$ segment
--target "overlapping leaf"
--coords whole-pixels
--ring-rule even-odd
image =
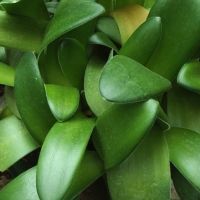
[[[14,86],[14,81],[15,69],[1,62],[0,63],[0,84],[11,86]]]

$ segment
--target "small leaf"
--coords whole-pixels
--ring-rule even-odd
[[[46,200],[62,199],[67,193],[71,185],[79,167],[87,145],[93,128],[95,124],[95,120],[86,118],[81,115],[77,114],[74,117],[67,121],[62,123],[57,122],[50,131],[47,136],[42,147],[38,163],[36,180],[37,190],[40,198]],[[52,185],[52,179],[54,183]]]
[[[1,62],[0,63],[0,84],[11,86],[14,86],[14,81],[15,69]]]
[[[99,82],[99,86],[100,92],[103,97],[109,101],[113,102],[122,103],[134,102],[143,101],[159,95],[170,89],[171,85],[169,81],[149,70],[137,62],[125,56],[117,55],[112,59],[107,62],[102,71]]]
[[[95,147],[100,156],[105,162],[105,169],[113,167],[119,164],[127,158],[130,154],[139,144],[155,122],[158,110],[158,102],[152,99],[145,102],[132,104],[116,104],[111,106],[98,117],[94,131],[93,139]]]
[[[51,110],[56,119],[61,122],[64,121],[65,121],[73,115],[77,109],[79,104],[79,91],[75,88],[71,87],[67,87],[55,85],[46,84],[45,87],[47,98],[48,103]]]
[[[199,78],[200,72],[200,62],[197,60],[195,60],[185,64],[181,69],[179,72],[177,79],[177,82],[182,86],[186,88],[195,92],[200,92],[200,82]]]
[[[13,164],[24,156],[31,152],[39,147],[31,137],[24,126],[20,120],[15,117],[15,116],[11,115],[0,121],[0,167],[0,171],[4,171]]]

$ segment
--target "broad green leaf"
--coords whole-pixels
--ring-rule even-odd
[[[118,50],[114,43],[107,37],[107,35],[101,32],[97,32],[95,33],[89,38],[89,42],[92,44],[96,44],[105,46],[115,50],[117,53],[118,51]]]
[[[65,121],[68,119],[75,113],[78,107],[79,103],[79,92],[76,88],[70,87],[59,86],[59,85],[46,84],[45,87],[47,99],[49,106],[53,114],[58,121],[63,122],[61,121]]]
[[[120,9],[114,10],[115,11],[111,12],[111,16],[115,19],[118,25],[121,37],[121,41],[122,45],[125,44],[125,43],[135,30],[146,20],[148,13],[148,11],[141,6],[139,5],[135,5],[131,4],[129,5],[124,7]]]
[[[48,14],[46,6],[43,0],[6,0],[2,0],[0,4],[4,8],[6,12],[13,14],[29,17],[39,19],[49,20],[49,14]]]
[[[105,13],[103,13],[103,15],[107,15],[112,11],[115,9],[115,1],[111,0],[97,0],[98,3],[102,5],[105,9]]]
[[[33,19],[33,18],[9,14],[4,11],[0,11],[0,19],[1,17],[0,30],[1,33],[0,38],[0,45],[5,47],[19,50],[24,51],[34,51],[38,52],[43,40],[43,36],[48,22],[44,20]]]
[[[11,86],[14,86],[14,81],[15,69],[8,65],[4,63],[0,62],[0,84]]]
[[[107,61],[99,55],[93,55],[88,64],[85,73],[84,82],[84,86],[85,96],[88,104],[93,113],[97,116],[98,116],[110,106],[113,104],[109,102],[102,98],[102,97],[99,91],[99,78],[104,65]]]
[[[50,129],[56,121],[49,108],[46,97],[45,93],[44,84],[39,72],[36,58],[33,53],[27,52],[22,58],[16,70],[15,77],[15,95],[17,107],[19,111],[21,117],[27,129],[31,135],[37,142],[41,144],[46,136]]]
[[[69,190],[69,191],[65,197],[64,200],[67,200],[72,199],[79,194],[104,173],[103,163],[99,157],[98,156],[96,152],[94,152],[86,151],[84,156],[82,160],[79,168],[77,173]]]
[[[14,89],[15,88],[6,86],[4,90],[6,104],[9,109],[13,115],[14,115],[18,118],[21,118],[18,110],[17,107],[14,94]]]
[[[141,64],[145,66],[148,62],[153,54],[157,46],[161,36],[161,18],[159,17],[153,17],[143,23],[130,37],[127,41],[122,47],[118,53],[119,55],[123,55],[133,59]]]
[[[120,35],[118,26],[114,18],[110,16],[104,16],[106,17],[102,17],[98,19],[97,20],[96,28],[100,31],[104,33],[111,39],[116,42],[116,43],[121,44],[121,37]]]
[[[171,172],[174,185],[177,192],[181,199],[182,200],[199,200],[200,198],[200,192],[192,185],[191,184],[176,168],[172,165],[171,166]]]
[[[24,54],[25,52],[20,51],[12,49],[5,48],[7,49],[5,49],[6,55],[6,60],[8,64],[9,65],[14,68],[16,68],[20,60]]]
[[[83,2],[79,3],[73,4],[69,6],[59,11],[61,12],[56,12],[54,16],[48,25],[46,30],[44,39],[40,49],[40,52],[51,42],[65,33],[95,18],[99,15],[104,12],[104,8],[100,5],[96,3],[92,2]]]
[[[147,65],[148,68],[153,71],[170,80],[173,80],[182,66],[186,63],[196,50],[200,43],[200,26],[196,26],[200,23],[199,13],[200,1],[198,0],[191,0],[189,4],[187,0],[180,1],[168,0],[157,0],[152,8],[149,13],[148,18],[157,16],[161,17],[162,23],[162,36],[157,48],[152,57]],[[173,28],[177,26],[179,28]],[[187,8],[187,11],[184,9]]]
[[[99,87],[101,95],[107,100],[113,102],[121,103],[125,103],[143,101],[160,95],[170,89],[171,84],[168,80],[149,70],[137,62],[127,57],[121,55],[117,55],[112,59],[107,62],[102,71],[99,81]]]
[[[47,11],[51,14],[55,14],[56,8],[57,10],[58,2],[48,2],[46,3]]]
[[[124,1],[118,0],[114,0],[115,2],[115,9],[121,8],[125,6],[129,6],[131,4],[137,4],[143,6],[143,5],[145,1],[146,0],[122,0]]]
[[[179,72],[177,79],[177,82],[182,86],[186,88],[195,92],[200,92],[200,82],[199,78],[200,72],[200,62],[197,60],[195,60],[185,64],[181,69]]]
[[[0,199],[11,200],[15,200],[19,199],[23,200],[40,200],[37,193],[36,188],[36,167],[33,167],[22,174],[20,175],[9,183],[4,189],[0,191]]]
[[[151,9],[151,8],[154,4],[156,1],[157,0],[145,0],[144,3],[144,5],[143,6],[147,9]]]
[[[58,55],[59,39],[57,39],[47,46],[46,59],[45,67],[45,71],[46,77],[45,76],[46,83],[50,84],[54,84],[64,86],[68,86],[66,87],[72,86],[71,82],[68,79],[64,74],[60,66],[59,60],[58,59]]]
[[[200,134],[194,131],[188,129],[180,128],[176,128],[174,127],[170,129],[171,130],[165,132],[166,137],[168,145],[170,157],[170,159],[173,164],[188,181],[195,187],[199,190],[200,190],[200,167],[199,169],[200,161],[200,151],[199,147],[200,139]]]
[[[155,125],[150,132],[144,139],[138,147],[124,162],[117,166],[107,171],[107,175],[108,185],[111,196],[113,200],[126,200],[130,199],[141,200],[147,199],[158,200],[170,200],[170,177],[169,156],[168,149],[165,137],[162,131],[159,127]]]
[[[87,65],[88,60],[86,52],[82,44],[78,41],[74,39],[70,38],[69,39],[65,39],[61,40],[58,51],[58,56],[60,65],[62,70],[66,77],[67,77],[74,87],[76,87],[80,90],[84,89],[83,88],[83,84],[85,69]]]
[[[39,196],[41,200],[49,200],[62,199],[68,192],[79,167],[87,145],[93,128],[95,124],[95,120],[80,116],[77,113],[74,117],[67,121],[62,123],[57,122],[50,131],[47,136],[42,147],[38,163],[36,181],[37,189]],[[52,185],[52,179],[54,183]]]
[[[0,171],[4,171],[13,164],[27,154],[36,149],[39,147],[35,142],[30,136],[26,129],[20,120],[15,117],[15,116],[11,115],[0,121],[0,142],[1,140],[0,147]]]
[[[181,87],[177,84],[174,84],[172,88],[167,94],[167,116],[169,117],[169,121],[171,125],[171,126],[180,127],[193,130],[200,133],[200,122],[199,124],[200,118],[200,96],[196,93],[190,91]]]
[[[145,102],[132,104],[115,104],[110,107],[99,116],[94,130],[93,139],[94,144],[96,149],[100,156],[104,161],[105,165],[105,169],[108,169],[117,165],[124,161],[139,144],[155,122],[159,107],[157,101],[151,99]]]

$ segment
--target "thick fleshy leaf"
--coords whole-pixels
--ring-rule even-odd
[[[42,147],[38,163],[36,181],[37,189],[39,196],[41,200],[47,200],[62,199],[67,193],[74,179],[83,156],[91,134],[93,128],[95,124],[95,120],[93,119],[86,118],[79,114],[76,114],[74,117],[67,121],[62,123],[57,122],[50,131],[47,136]],[[52,185],[52,180],[55,182]]]
[[[188,89],[199,93],[200,91],[200,82],[199,78],[200,72],[200,62],[197,60],[195,60],[185,64],[181,69],[179,72],[177,79],[177,82],[182,86]]]
[[[118,26],[114,18],[109,16],[104,16],[106,17],[102,17],[98,19],[97,18],[97,22],[96,26],[98,30],[104,33],[111,39],[119,44],[121,44],[121,37],[120,35]]]
[[[153,17],[148,20],[141,25],[130,37],[124,45],[123,45],[118,54],[126,56],[133,59],[141,64],[145,66],[146,65],[153,54],[157,46],[161,36],[161,18],[159,17]]]
[[[188,129],[180,128],[175,128],[175,127],[165,132],[165,133],[168,145],[170,157],[170,159],[173,164],[190,183],[199,190],[200,190],[200,167],[199,169],[200,163],[200,151],[199,147],[200,139],[200,134],[194,131]]]
[[[89,42],[93,44],[96,44],[105,46],[113,49],[117,52],[118,52],[118,50],[114,43],[103,33],[101,32],[97,32],[95,33],[89,38]]]
[[[157,117],[157,122],[163,130],[169,130],[170,129],[170,125],[168,117],[163,110],[161,106],[159,106],[159,111]]]
[[[93,138],[94,144],[100,156],[104,161],[106,169],[113,167],[119,164],[126,159],[142,140],[148,132],[152,126],[156,118],[159,109],[158,102],[152,99],[145,102],[132,104],[117,104],[113,105],[100,115],[96,123],[96,128],[95,126]]]
[[[111,14],[111,15],[116,21],[118,25],[120,31],[121,39],[121,43],[124,44],[132,34],[146,19],[147,18],[148,12],[146,9],[139,5],[135,5],[131,4],[129,5],[124,7],[120,9],[114,10]]]
[[[181,87],[177,84],[174,84],[172,88],[167,94],[167,115],[169,119],[171,126],[180,127],[181,127],[195,131],[200,133],[200,122],[199,124],[200,118],[200,98],[199,94],[190,91]]]
[[[149,70],[137,62],[127,57],[121,55],[117,55],[112,59],[107,62],[102,71],[99,81],[99,86],[100,92],[103,97],[109,101],[113,102],[122,103],[134,102],[143,101],[151,98],[160,95],[166,91],[171,88],[171,83],[166,79]]]
[[[33,53],[27,52],[22,58],[16,70],[15,77],[15,95],[17,107],[21,117],[27,129],[32,136],[37,142],[41,144],[46,136],[50,129],[56,121],[49,108],[46,97],[43,80],[42,79],[38,67],[36,58]]]
[[[33,18],[9,14],[4,11],[0,11],[0,19],[1,17],[0,30],[1,33],[0,38],[0,45],[5,47],[19,50],[24,51],[34,51],[38,52],[43,40],[43,36],[48,22],[44,20],[33,19]]]
[[[61,40],[61,41],[58,52],[58,56],[60,65],[66,77],[67,77],[74,87],[76,87],[80,90],[84,89],[83,88],[83,84],[85,69],[86,68],[88,59],[87,56],[86,52],[82,44],[78,41],[74,39],[70,38],[69,39],[65,39]]]
[[[40,50],[41,51],[50,43],[54,40],[62,35],[67,32],[95,18],[99,15],[104,12],[104,8],[100,5],[94,2],[80,2],[82,3],[78,3],[70,5],[56,13],[48,25],[46,31],[44,39],[42,44]]]
[[[111,169],[107,173],[108,185],[111,196],[113,200],[137,199],[138,200],[150,199],[155,200],[157,199],[164,200],[164,199],[169,200],[170,198],[170,175],[169,156],[168,149],[165,137],[161,130],[158,126],[154,126],[151,131],[138,147],[124,162],[117,166]]]
[[[144,3],[144,5],[143,6],[147,9],[151,9],[151,8],[154,4],[156,0],[145,0]]]
[[[122,0],[124,1],[119,0],[115,0],[115,9],[122,8],[122,7],[127,6],[131,4],[137,4],[143,6],[145,0]]]
[[[182,200],[199,200],[200,198],[200,191],[199,191],[192,185],[191,184],[172,164],[171,166],[171,172],[174,185],[177,192],[181,199]]]
[[[7,12],[13,14],[25,16],[33,18],[48,20],[49,20],[49,15],[47,11],[47,9],[43,0],[33,0],[35,1],[29,0],[3,0],[1,1],[1,5],[5,10]]]
[[[27,154],[36,149],[39,147],[36,143],[31,137],[24,126],[20,120],[15,117],[15,116],[11,115],[0,121],[0,142],[1,140],[0,147],[0,171],[4,171],[5,170],[12,165],[17,161]]]
[[[45,87],[47,99],[49,106],[53,114],[57,120],[61,122],[64,121],[65,121],[73,115],[76,111],[78,107],[79,103],[79,92],[76,88],[70,87],[59,86],[59,85],[46,84]]]
[[[84,86],[85,96],[88,104],[90,108],[95,115],[98,116],[110,106],[113,104],[109,102],[102,98],[102,97],[99,91],[99,78],[104,65],[107,61],[99,55],[93,55],[88,64],[85,73],[84,82]]]
[[[115,1],[111,0],[98,0],[97,2],[102,5],[105,9],[105,13],[103,13],[103,15],[107,15],[112,11],[115,9]]]
[[[104,167],[103,163],[99,157],[98,156],[96,152],[92,152],[86,151],[84,156],[82,160],[79,168],[77,173],[69,190],[69,191],[65,197],[64,200],[67,200],[72,199],[83,191],[87,187],[104,173]]]
[[[200,1],[198,0],[191,0],[189,4],[187,0],[180,1],[168,0],[157,0],[152,8],[149,13],[148,18],[157,16],[161,17],[162,23],[162,33],[161,40],[158,45],[155,52],[147,65],[148,68],[153,71],[170,80],[172,80],[178,73],[180,69],[189,59],[199,46],[200,42],[200,26],[196,26],[200,23],[199,13]],[[185,9],[187,6],[187,15]],[[179,28],[173,28],[177,26]]]
[[[11,200],[21,199],[32,200],[40,200],[37,193],[36,188],[36,167],[33,167],[22,174],[20,175],[9,183],[4,189],[0,191],[0,199]]]
[[[0,84],[11,86],[14,86],[14,81],[15,69],[10,66],[7,65],[1,62],[0,63]]]
[[[9,65],[14,68],[16,68],[20,60],[24,54],[25,52],[20,51],[18,50],[5,48],[6,57],[6,61],[8,64]]]

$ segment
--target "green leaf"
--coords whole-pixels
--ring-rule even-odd
[[[51,200],[58,199],[62,199],[67,193],[71,185],[79,167],[86,148],[88,142],[93,128],[95,124],[95,120],[86,118],[79,114],[74,116],[74,117],[67,121],[62,123],[57,122],[50,131],[47,136],[42,147],[38,163],[37,173],[36,180],[37,189],[39,196],[41,200],[45,199]],[[52,179],[54,183],[52,185]]]
[[[147,9],[151,9],[154,4],[156,0],[145,0],[144,3],[144,5],[143,6]]]
[[[122,103],[134,102],[143,101],[160,95],[171,88],[171,83],[167,80],[153,72],[149,70],[137,62],[125,56],[117,55],[112,59],[107,62],[102,71],[99,81],[99,86],[100,92],[103,97],[109,101],[113,102]]]
[[[164,200],[164,199],[169,200],[170,198],[170,176],[169,157],[167,144],[164,135],[159,127],[160,126],[154,126],[149,134],[145,138],[138,147],[124,162],[117,166],[107,171],[107,175],[108,185],[111,196],[113,200],[119,200],[132,199],[141,200],[148,199],[157,200],[155,199]]]
[[[40,49],[40,52],[50,43],[54,40],[62,35],[67,32],[95,18],[99,15],[104,12],[104,8],[100,5],[96,3],[92,2],[80,2],[82,3],[78,3],[70,5],[63,9],[58,12],[56,12],[54,16],[48,25],[46,31],[44,39]]]
[[[112,11],[115,9],[115,1],[111,0],[98,0],[97,2],[102,5],[105,9],[105,13],[103,13],[103,15],[107,15]]]
[[[62,39],[58,50],[58,55],[59,61],[61,68],[65,75],[67,77],[74,87],[76,87],[80,90],[84,89],[83,88],[83,84],[85,69],[86,68],[88,59],[87,56],[86,52],[82,44],[78,41],[74,39],[70,38],[68,39]]]
[[[111,106],[98,117],[94,131],[93,139],[95,147],[100,156],[104,161],[105,165],[105,169],[113,167],[119,164],[126,159],[142,140],[148,132],[154,123],[158,112],[158,102],[152,99],[145,102],[132,104],[116,104]]]
[[[119,0],[115,0],[115,9],[121,8],[125,6],[129,6],[131,4],[137,4],[143,6],[145,0],[122,0],[124,1]]]
[[[105,46],[115,50],[117,53],[118,51],[118,50],[114,43],[103,33],[101,32],[97,32],[95,33],[89,38],[89,42],[92,44],[96,44]]]
[[[43,80],[40,75],[38,67],[36,58],[33,53],[27,52],[22,58],[16,70],[15,79],[15,95],[17,107],[19,111],[21,117],[27,129],[31,135],[37,142],[41,144],[46,136],[50,129],[56,121],[49,108],[46,97]]]
[[[31,137],[24,126],[20,120],[15,117],[15,116],[11,115],[0,121],[0,142],[1,140],[0,147],[1,150],[0,155],[0,171],[4,171],[13,164],[24,156],[31,152],[39,147]]]
[[[121,44],[121,37],[120,35],[118,26],[116,22],[113,17],[107,16],[103,17],[102,17],[98,19],[97,20],[96,28],[100,31],[104,33],[112,40],[119,44]]]
[[[195,200],[193,199],[199,200],[200,198],[200,192],[192,185],[191,184],[176,168],[172,165],[171,166],[171,172],[174,185],[176,190],[178,194],[182,200]]]
[[[15,69],[1,62],[0,63],[0,84],[11,86],[14,86],[14,81]]]
[[[122,47],[119,52],[118,55],[123,55],[133,59],[141,64],[145,66],[148,62],[153,54],[157,46],[161,36],[161,18],[159,17],[153,17],[144,22],[141,26],[136,29],[136,30]]]
[[[0,120],[1,120],[11,115],[12,115],[12,114],[8,108],[7,106],[4,106],[0,112]]]
[[[64,121],[65,121],[71,117],[76,111],[78,107],[79,103],[79,91],[75,88],[71,87],[67,87],[56,85],[46,84],[45,87],[47,99],[49,106],[53,114],[57,120],[61,122]]]
[[[49,14],[48,14],[46,6],[43,0],[33,0],[35,1],[29,0],[2,0],[0,4],[4,8],[6,12],[13,14],[29,17],[39,19],[49,20]]]
[[[111,16],[115,19],[118,25],[121,37],[121,41],[122,45],[125,44],[125,43],[135,30],[146,20],[148,13],[148,11],[141,6],[140,5],[136,5],[130,4],[125,7],[115,10],[112,13],[111,11]]]
[[[200,82],[199,78],[200,70],[200,62],[197,60],[195,60],[185,64],[181,69],[179,72],[177,79],[177,82],[182,86],[186,88],[195,92],[200,92]]]
[[[38,52],[43,40],[43,36],[48,22],[44,20],[33,19],[33,18],[9,14],[4,11],[0,11],[0,19],[1,17],[0,30],[1,33],[0,38],[0,45],[5,47],[19,50],[24,51],[34,51]]]
[[[4,189],[0,191],[0,199],[11,200],[21,199],[34,200],[40,200],[37,193],[36,188],[36,167],[33,167],[22,174],[20,175],[9,183]]]
[[[170,129],[170,125],[168,117],[163,110],[161,106],[159,106],[159,111],[157,117],[157,122],[163,130],[169,130]]]
[[[102,55],[93,55],[88,64],[85,73],[84,82],[84,86],[85,96],[88,104],[90,108],[95,115],[98,116],[110,106],[113,104],[109,102],[102,98],[102,97],[99,91],[99,78],[104,65],[107,61],[100,56]]]
[[[162,34],[161,39],[155,52],[147,65],[149,69],[170,80],[173,80],[182,66],[186,63],[196,50],[200,43],[200,26],[196,26],[200,23],[199,13],[200,1],[198,0],[191,0],[189,4],[187,0],[182,1],[166,0],[157,0],[152,8],[149,13],[148,18],[157,16],[161,17],[162,21]],[[185,9],[187,7],[187,15]],[[179,28],[173,28],[177,26]]]
[[[200,190],[200,167],[199,169],[200,161],[200,151],[199,147],[200,139],[200,134],[194,131],[182,128],[175,128],[175,127],[165,132],[165,133],[168,145],[170,157],[170,159],[173,164],[188,181],[195,187],[199,190]]]

